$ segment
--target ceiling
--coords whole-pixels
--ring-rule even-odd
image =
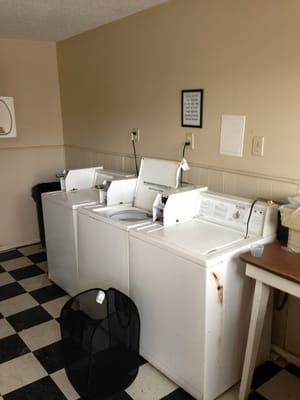
[[[57,41],[67,38],[88,30],[152,7],[167,2],[167,0],[0,0],[0,38],[14,38],[38,40]]]

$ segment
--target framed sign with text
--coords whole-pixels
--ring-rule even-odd
[[[182,127],[202,128],[203,110],[203,89],[195,89],[191,90],[182,90],[181,101],[181,123]]]

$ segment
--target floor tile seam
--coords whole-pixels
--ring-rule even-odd
[[[25,332],[33,328],[39,327],[38,326],[51,321],[52,320],[56,320],[58,323],[57,319],[54,318],[48,313],[51,318],[48,319],[42,322],[36,323],[38,324],[33,325],[28,328],[25,328],[18,331],[19,330],[16,330],[10,322],[8,319],[8,321],[12,327],[16,332],[18,334],[23,333],[21,332]]]
[[[59,340],[58,340],[54,342],[44,346],[38,349],[36,349],[32,351],[30,351],[34,354],[36,352],[38,352],[46,348],[51,346],[56,345],[61,342],[62,342],[62,339],[61,339]]]
[[[17,268],[14,270],[7,271],[9,272],[13,272],[19,270],[23,268],[27,268],[30,267],[35,266],[39,267],[35,264],[37,263],[32,262],[32,264],[26,265],[22,266],[24,267]],[[16,260],[18,260],[17,258]]]
[[[34,354],[33,353],[27,345],[20,336],[16,333],[11,335],[10,335],[2,339],[10,338],[9,337],[11,336],[18,335],[19,338],[23,343],[27,351],[23,354],[14,356],[15,357],[9,358],[8,360],[1,362],[0,360],[0,366],[3,366],[3,364],[7,363],[13,360],[15,360],[25,355],[32,354]]]
[[[15,360],[24,356],[28,356],[30,353],[33,357],[34,355],[35,362],[36,360],[45,371],[48,375],[48,373],[40,362],[37,358],[34,353],[34,352],[38,350],[35,350],[33,351],[28,348],[29,351],[26,353],[13,358],[9,360],[2,363],[0,363],[0,366],[4,366],[2,365],[11,361],[14,360]],[[33,383],[35,381],[34,379]]]
[[[0,392],[0,397],[1,395],[4,399],[5,400],[5,396],[6,396],[14,392],[15,391],[23,389],[27,386],[31,385],[48,377],[52,380],[52,381],[57,387],[64,396],[65,396],[64,394],[58,386],[51,376],[52,375],[48,373],[42,365],[41,365],[44,370],[45,370],[46,373],[47,374],[42,377],[38,379],[34,380],[33,381],[22,386],[12,390],[8,392],[3,395]],[[38,399],[41,400],[45,400],[43,399]],[[38,360],[37,360],[38,362],[40,361]]]
[[[25,269],[30,267],[34,267],[34,266],[42,270],[36,263],[32,263],[32,264],[24,266],[25,267],[17,268],[14,270],[6,271],[9,273],[22,270],[22,269],[26,270]]]
[[[8,251],[0,252],[0,258],[1,256],[1,255],[13,252],[17,252],[16,256],[14,257],[9,258],[5,260],[2,260],[0,263],[13,260],[16,260],[23,257],[27,257],[27,255],[25,255],[22,253],[17,249],[15,249]],[[47,251],[45,250],[44,250],[45,253]],[[43,251],[39,251],[42,252],[43,252]]]
[[[39,304],[39,303],[35,305],[24,310],[17,312],[17,313],[6,316],[3,316],[3,318],[7,320],[9,323],[9,318],[13,317],[17,315],[31,310],[40,306],[41,308],[42,306],[44,310],[50,315],[52,319],[56,319],[52,317],[49,313],[43,306],[43,304]],[[29,294],[31,293],[27,292],[25,293]],[[19,296],[14,296],[17,297]]]
[[[0,287],[2,292],[6,290],[8,286],[9,287],[13,287],[13,285],[17,288],[15,289],[21,290],[21,292],[10,296],[6,297],[0,299],[0,304],[3,300],[4,301],[18,297],[18,296],[23,294],[28,293],[16,280],[15,282],[11,282],[7,284]]]

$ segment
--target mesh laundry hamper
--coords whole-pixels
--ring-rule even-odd
[[[137,308],[131,299],[116,289],[109,289],[105,291],[101,289],[92,289],[79,294],[67,302],[61,311],[61,330],[66,373],[73,386],[82,398],[91,400],[107,398],[122,391],[128,387],[136,377],[139,366],[139,351],[140,321]]]

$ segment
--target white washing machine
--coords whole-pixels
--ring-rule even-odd
[[[181,190],[169,188],[177,186],[180,169],[180,163],[171,161],[143,159],[141,165],[135,192],[131,204],[108,207],[102,206],[81,208],[78,213],[79,257],[79,279],[81,291],[97,287],[105,289],[112,287],[116,288],[127,294],[129,293],[129,264],[128,231],[138,226],[151,225],[153,221],[153,205],[160,216],[164,215],[165,219],[164,223],[176,223],[187,218],[192,218],[195,214],[196,204],[199,204],[199,194],[201,189],[195,187]],[[188,202],[195,207],[180,207]],[[164,196],[164,204],[157,199]],[[162,209],[167,210],[161,214]]]
[[[44,193],[42,196],[45,231],[48,265],[49,278],[72,296],[78,293],[78,243],[77,220],[77,210],[81,207],[91,205],[96,205],[99,201],[99,191],[93,188],[65,192],[63,191]],[[123,180],[128,176],[130,181],[133,174],[128,174],[124,172],[112,171],[101,169],[99,175],[94,177],[91,182],[98,183],[107,178],[112,180],[117,179]],[[81,180],[83,184],[81,170],[79,170]],[[72,180],[76,180],[75,174]]]
[[[79,207],[88,205],[97,204],[99,196],[97,190],[93,189],[84,189],[72,192],[52,192],[43,194],[43,209],[48,267],[49,278],[72,296],[78,293],[78,267],[77,220],[77,211]]]
[[[151,215],[132,207],[132,213],[123,214],[123,211],[128,210],[128,206],[124,205],[116,207],[85,207],[80,209],[78,213],[79,263],[79,283],[80,291],[99,287],[103,289],[116,288],[126,294],[129,294],[129,276],[128,231],[134,227],[146,224],[151,224],[152,220]],[[115,213],[121,212],[124,219],[120,220],[108,217],[112,211]]]
[[[141,355],[198,400],[213,400],[233,385],[240,379],[249,321],[252,284],[245,276],[245,267],[239,259],[239,254],[249,249],[250,244],[271,241],[275,236],[277,206],[259,202],[254,206],[249,226],[249,236],[245,239],[247,220],[251,205],[251,201],[209,193],[202,193],[199,217],[179,225],[164,227],[160,225],[147,227],[139,227],[130,231],[129,237],[130,273],[130,296],[137,305],[141,320]],[[269,342],[267,338],[262,358],[267,357]]]

